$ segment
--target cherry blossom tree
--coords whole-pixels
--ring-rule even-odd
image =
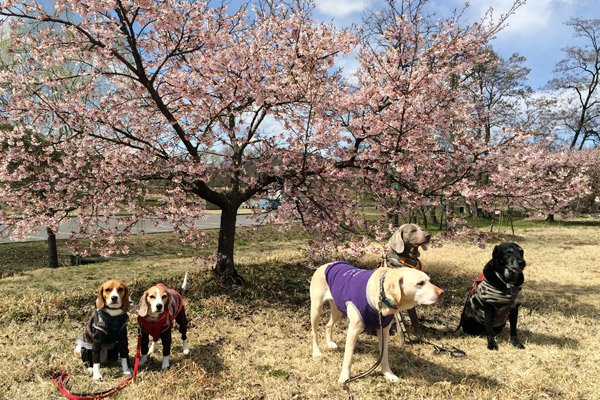
[[[218,206],[222,211],[215,272],[219,278],[240,282],[233,260],[236,213],[242,203],[293,177],[298,185],[314,171],[310,165],[337,140],[331,129],[329,109],[342,87],[333,59],[352,50],[353,35],[310,20],[310,6],[264,3],[234,11],[202,1],[56,1],[52,10],[46,1],[3,1],[0,11],[14,32],[28,27],[27,35],[13,37],[14,48],[28,48],[28,52],[13,54],[16,68],[0,73],[3,96],[10,99],[3,106],[2,115],[14,128],[3,135],[9,149],[2,153],[1,201],[22,213],[23,220],[3,218],[3,222],[16,225],[14,234],[25,237],[36,226],[54,226],[74,209],[79,214],[80,232],[92,238],[92,250],[127,251],[119,246],[116,234],[127,234],[134,223],[149,216],[170,221],[188,242],[202,245],[202,234],[190,224],[202,216],[201,198]],[[126,211],[117,228],[109,228],[103,223],[116,211]],[[47,148],[46,154],[35,156],[26,149],[26,142]],[[169,181],[165,191],[154,193],[151,182]],[[147,207],[144,200],[158,196],[159,207]],[[33,182],[15,191],[15,182]],[[60,152],[61,157],[48,157],[51,152]],[[68,74],[59,66],[70,65]],[[58,86],[62,95],[55,96]]]
[[[486,119],[478,117],[471,77],[476,66],[488,62],[487,42],[504,22],[460,25],[458,15],[443,20],[423,16],[424,1],[389,1],[385,13],[376,15],[360,37],[311,20],[311,4],[260,3],[234,11],[202,1],[91,0],[57,0],[51,10],[45,1],[5,0],[0,9],[15,33],[27,27],[27,35],[13,35],[14,48],[28,48],[28,52],[15,52],[15,67],[0,73],[1,96],[7,99],[0,111],[13,130],[3,133],[6,149],[0,153],[0,201],[24,216],[18,221],[0,213],[1,223],[13,223],[15,234],[25,236],[36,226],[56,226],[60,219],[77,211],[81,233],[92,239],[91,250],[124,251],[116,236],[129,233],[133,224],[149,215],[172,223],[188,244],[202,246],[204,235],[191,224],[203,215],[202,199],[222,209],[215,272],[218,278],[241,283],[234,264],[234,243],[237,209],[248,200],[277,193],[284,201],[267,215],[267,221],[282,223],[282,229],[299,220],[314,236],[311,253],[315,258],[343,250],[358,255],[367,248],[372,238],[382,240],[393,230],[386,216],[374,222],[365,216],[359,199],[367,192],[387,216],[425,205],[475,198],[490,204],[497,200],[504,174],[483,188],[474,177],[500,165],[520,168],[519,162],[501,164],[513,147],[527,151],[528,135],[501,130],[488,140],[479,135]],[[335,57],[348,56],[358,44],[358,71],[346,81],[335,65]],[[127,214],[114,229],[104,225],[108,217],[124,210]],[[148,198],[158,199],[158,204],[147,206]],[[514,158],[527,156],[520,150]],[[536,187],[533,178],[526,187]]]
[[[486,167],[485,159],[491,146],[479,133],[487,120],[478,116],[479,98],[474,98],[476,81],[472,77],[476,68],[492,61],[486,44],[505,20],[461,26],[459,14],[443,19],[423,14],[426,1],[406,1],[396,2],[389,0],[386,12],[373,15],[367,22],[358,56],[360,67],[357,73],[356,90],[349,93],[344,104],[342,123],[348,134],[342,165],[358,167],[362,172],[362,179],[388,216],[429,204],[440,204],[463,199],[473,191],[477,183],[473,178]],[[380,220],[373,228],[386,226],[388,221]],[[387,233],[385,229],[376,235],[383,236]],[[498,141],[500,146],[511,143]]]

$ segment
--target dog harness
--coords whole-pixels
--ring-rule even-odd
[[[130,317],[125,313],[116,316],[112,316],[103,310],[96,309],[90,318],[84,330],[83,334],[79,336],[77,343],[82,347],[91,350],[93,341],[93,335],[98,331],[104,332],[106,335],[104,340],[102,346],[109,349],[113,348],[121,332],[125,327]]]
[[[391,267],[397,268],[402,267],[408,267],[422,271],[422,265],[420,260],[406,257],[398,255],[395,251],[390,251],[387,255],[387,261]]]
[[[336,306],[347,318],[347,311],[349,307],[355,308],[359,315],[363,323],[365,331],[373,331],[379,329],[379,313],[376,307],[370,303],[367,293],[367,282],[374,272],[373,270],[367,270],[359,269],[343,261],[339,261],[331,264],[325,269],[325,278]],[[382,318],[382,327],[386,327],[393,321],[394,315],[389,315]]]
[[[493,326],[496,327],[504,326],[512,309],[521,302],[521,287],[507,284],[505,289],[500,289],[491,285],[482,274],[477,279],[471,288],[464,312],[466,317],[474,319],[480,324],[485,325],[485,313],[484,304],[492,305],[495,311],[493,317]]]
[[[138,316],[138,322],[142,330],[143,331],[151,335],[155,340],[159,339],[162,333],[168,330],[173,326],[173,322],[182,309],[183,305],[182,296],[175,290],[166,288],[165,284],[159,284],[156,286],[160,286],[166,289],[171,295],[171,300],[168,308],[157,320],[151,320],[146,316]],[[139,302],[144,301],[143,298]]]

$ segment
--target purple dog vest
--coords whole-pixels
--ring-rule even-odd
[[[378,310],[375,305],[370,304],[367,294],[367,283],[374,271],[359,269],[343,261],[339,261],[331,264],[325,269],[325,278],[336,306],[347,318],[347,307],[354,307],[358,312],[365,327],[364,331],[373,331],[379,328]],[[393,315],[382,317],[382,326],[386,327],[390,324],[394,317]]]

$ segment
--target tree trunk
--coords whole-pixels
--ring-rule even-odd
[[[398,227],[399,225],[399,217],[398,213],[394,213],[394,214],[387,213],[388,220],[390,220],[393,226]]]
[[[56,239],[55,233],[47,226],[48,242],[48,268],[58,268],[58,255]]]
[[[549,222],[553,222],[555,221],[554,214],[550,214],[546,217],[545,221]]]
[[[430,206],[429,211],[429,218],[432,224],[432,225],[437,224],[438,224],[438,222],[436,214],[436,206]]]
[[[234,261],[234,252],[235,236],[237,212],[237,207],[229,206],[222,208],[219,236],[218,241],[217,260],[214,271],[214,274],[217,279],[225,283],[231,283],[240,285],[244,283],[244,279],[240,276],[235,268]]]
[[[425,228],[428,228],[428,222],[426,212],[424,207],[422,206],[421,205],[420,209],[423,220],[423,224]]]

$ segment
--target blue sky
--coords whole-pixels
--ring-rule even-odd
[[[531,69],[527,83],[536,91],[552,79],[555,64],[565,56],[562,50],[565,46],[576,43],[572,29],[563,24],[573,17],[577,17],[589,19],[600,18],[600,0],[529,0],[508,19],[508,26],[491,41],[492,46],[502,57],[507,58],[514,53],[518,53],[526,58],[525,66]],[[380,0],[316,0],[317,8],[315,17],[327,21],[332,20],[338,26],[346,26],[354,22],[359,22],[364,11],[376,8],[384,2]],[[470,0],[470,5],[465,14],[465,22],[480,21],[488,9],[492,8],[494,17],[506,13],[514,2],[510,0]],[[454,9],[462,9],[466,2],[458,0],[430,0],[429,7],[440,16],[450,15]]]
[[[577,44],[572,29],[564,24],[572,17],[577,17],[589,19],[600,18],[600,0],[527,0],[508,20],[508,26],[491,42],[492,46],[502,57],[508,58],[515,52],[526,58],[525,66],[531,69],[527,83],[535,90],[540,90],[553,76],[553,68],[565,56],[561,49],[570,44]],[[332,21],[339,27],[349,26],[353,23],[360,23],[363,13],[380,7],[384,4],[384,0],[314,0],[316,4],[315,18],[325,21]],[[464,23],[480,21],[488,9],[492,8],[494,17],[506,13],[511,7],[513,0],[471,0],[463,19]],[[465,7],[465,0],[429,0],[428,5],[429,9],[441,17],[451,15],[454,10]],[[350,72],[356,67],[354,60],[346,58],[337,63]],[[231,8],[236,9],[242,0],[232,0]]]

